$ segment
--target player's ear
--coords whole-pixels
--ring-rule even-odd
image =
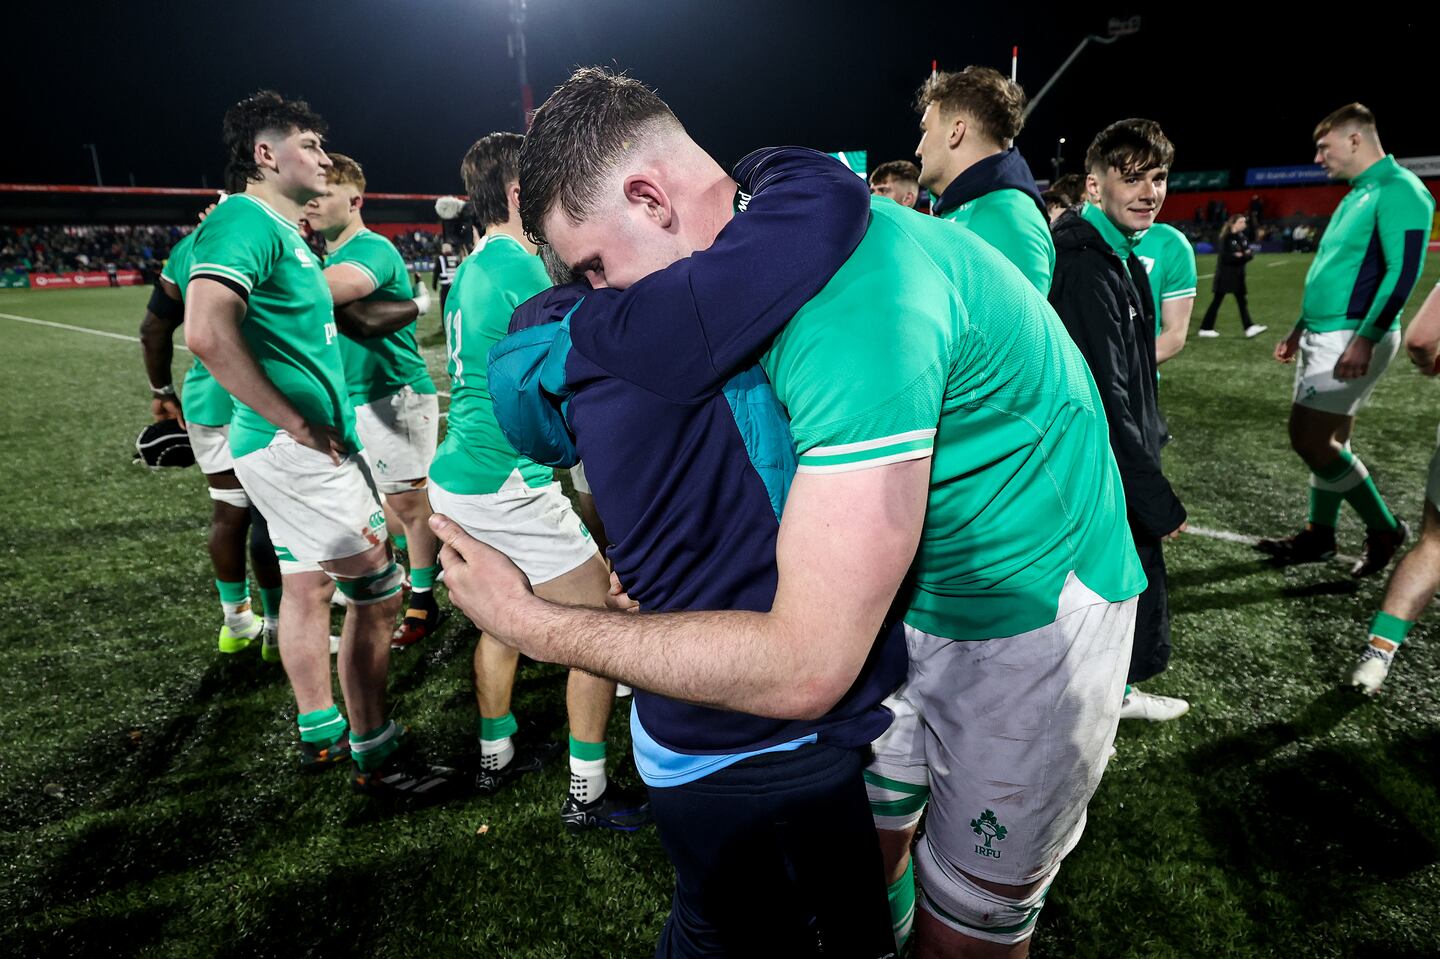
[[[963,139],[967,130],[967,125],[963,117],[957,115],[952,123],[950,127],[947,144],[952,150],[959,146]]]
[[[357,194],[350,199],[350,207],[352,211],[359,211],[363,206],[364,199],[362,195]]]
[[[1092,171],[1086,173],[1085,187],[1086,186],[1087,199],[1093,204],[1099,205],[1100,185],[1098,176]]]
[[[518,218],[518,212],[520,208],[520,187],[518,181],[510,183],[507,193],[509,209],[512,211],[512,218]]]
[[[253,153],[253,158],[256,165],[262,169],[277,169],[274,146],[266,140],[261,139],[256,141]]]
[[[629,204],[641,207],[644,216],[662,229],[668,229],[671,225],[674,214],[671,202],[663,187],[647,174],[633,174],[625,179],[623,186],[625,198]]]

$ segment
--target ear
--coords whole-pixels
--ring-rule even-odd
[[[360,211],[363,206],[364,200],[363,196],[357,194],[351,198],[350,205],[350,209],[353,211]]]
[[[273,144],[263,140],[257,140],[253,152],[253,160],[261,170],[267,169],[274,170],[278,169]]]
[[[1085,182],[1087,198],[1092,204],[1098,205],[1100,192],[1100,185],[1098,176],[1092,172],[1087,172]]]
[[[518,181],[511,184],[507,192],[507,200],[509,208],[513,217],[518,217],[518,212],[520,208],[520,189]]]
[[[674,209],[664,189],[647,173],[631,175],[624,180],[623,189],[626,201],[631,205],[641,207],[644,216],[662,229],[670,229],[674,218]]]
[[[967,125],[963,117],[957,115],[950,127],[947,142],[947,146],[952,149],[958,148],[962,141],[967,130]]]

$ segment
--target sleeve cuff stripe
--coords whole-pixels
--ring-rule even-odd
[[[802,459],[819,456],[823,457],[862,452],[869,450],[878,450],[898,444],[915,440],[932,440],[936,433],[935,428],[910,431],[858,442],[828,446],[815,446],[805,451]]]
[[[798,459],[797,473],[830,473],[866,469],[903,461],[929,457],[933,452],[933,440],[926,439],[894,444],[875,450],[828,456],[815,456],[809,452]]]
[[[1197,288],[1191,287],[1192,288],[1171,291],[1163,293],[1161,297],[1162,302],[1174,299],[1193,298],[1196,296]]]
[[[371,283],[374,288],[378,289],[379,283],[376,274],[364,265],[356,261],[345,261],[335,265],[340,266],[348,266],[353,268],[367,278]]]
[[[208,274],[225,278],[240,284],[248,291],[253,291],[253,285],[250,279],[240,272],[232,268],[217,264],[202,263],[193,265],[190,274],[190,280],[198,276]]]

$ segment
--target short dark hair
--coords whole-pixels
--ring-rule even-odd
[[[1097,134],[1086,152],[1086,168],[1091,172],[1113,168],[1123,173],[1134,173],[1160,167],[1169,168],[1174,160],[1174,148],[1156,121],[1138,118],[1132,118],[1114,122]]]
[[[508,185],[518,179],[521,149],[525,139],[522,135],[510,132],[496,132],[483,137],[472,145],[463,157],[460,172],[477,222],[481,229],[505,222],[509,216]]]
[[[286,100],[274,90],[262,90],[230,107],[225,114],[222,125],[222,139],[227,153],[226,182],[255,182],[263,178],[254,158],[254,149],[258,138],[266,132],[279,131],[288,135],[298,131],[310,131],[322,136],[328,131],[328,124],[302,100]]]
[[[528,236],[537,243],[544,243],[543,218],[557,205],[575,224],[583,221],[600,197],[603,175],[659,121],[683,129],[668,105],[643,83],[601,67],[586,67],[577,69],[536,111],[520,155],[521,221]]]
[[[1056,194],[1059,198],[1059,202],[1066,206],[1073,207],[1079,206],[1085,199],[1085,182],[1083,176],[1077,173],[1072,173],[1057,178],[1050,186],[1048,193]]]
[[[993,68],[973,65],[958,72],[935,72],[921,87],[916,96],[916,110],[922,114],[930,103],[935,103],[942,111],[965,111],[984,136],[998,143],[1014,139],[1022,130],[1025,120],[1026,95],[1021,87]]]
[[[1342,126],[1355,125],[1372,130],[1376,129],[1376,120],[1372,111],[1359,102],[1353,102],[1337,109],[1320,121],[1315,128],[1312,139],[1317,141],[1334,129]]]
[[[895,160],[880,164],[871,174],[869,182],[873,185],[882,183],[892,180],[900,180],[918,183],[920,172],[916,164],[907,160]]]

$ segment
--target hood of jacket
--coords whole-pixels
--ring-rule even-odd
[[[1004,189],[1016,189],[1028,195],[1036,204],[1042,215],[1046,214],[1045,204],[1030,169],[1016,147],[1011,148],[981,160],[964,171],[944,189],[932,212],[941,215],[983,195]]]

